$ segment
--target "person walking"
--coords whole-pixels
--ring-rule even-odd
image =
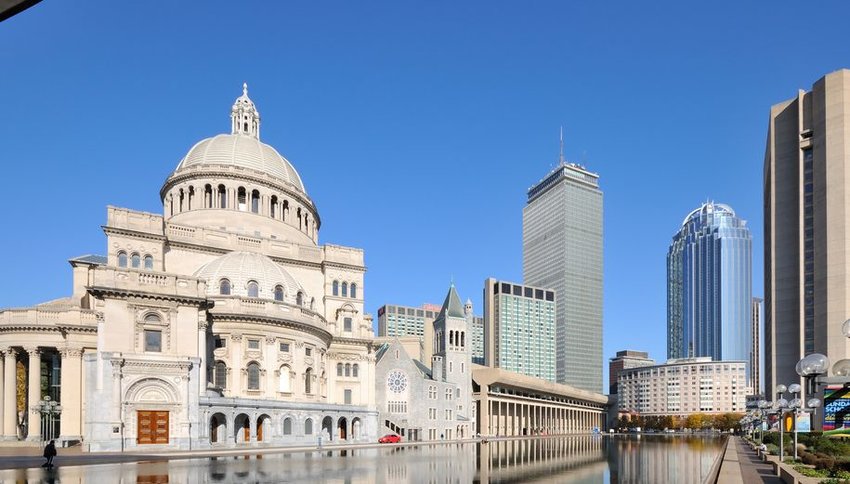
[[[42,467],[51,468],[53,467],[53,460],[57,453],[55,446],[55,441],[51,440],[45,447],[43,454],[46,459],[46,463],[42,465]]]

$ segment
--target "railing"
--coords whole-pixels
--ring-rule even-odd
[[[35,308],[21,308],[19,309],[9,309],[0,311],[0,324],[41,324],[52,325],[59,324],[82,325],[97,325],[97,319],[95,311],[79,309],[72,309],[57,311]]]

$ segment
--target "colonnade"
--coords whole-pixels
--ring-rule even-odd
[[[567,403],[509,395],[491,394],[479,401],[479,428],[482,435],[496,436],[544,435],[592,432],[593,428],[603,429],[605,422],[604,407],[594,408],[586,408]]]
[[[41,359],[46,350],[57,351],[61,358],[60,373],[60,401],[61,406],[59,440],[80,440],[82,436],[82,395],[84,382],[82,376],[82,348],[51,348],[36,346],[10,347],[2,349],[0,361],[0,421],[2,421],[2,439],[37,441],[41,439],[41,414],[32,408],[47,395],[42,395],[41,380]],[[24,362],[26,386],[22,388],[27,418],[25,436],[18,420],[23,417],[24,412],[19,412],[18,377],[17,365],[19,361]]]

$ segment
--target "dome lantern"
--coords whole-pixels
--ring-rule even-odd
[[[232,129],[231,134],[240,134],[252,137],[259,140],[260,116],[253,102],[248,96],[247,91],[247,83],[243,83],[243,92],[241,96],[236,99],[231,110]]]

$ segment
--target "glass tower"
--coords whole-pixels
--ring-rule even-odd
[[[674,236],[667,255],[668,307],[668,358],[710,357],[715,360],[735,360],[752,362],[752,239],[745,221],[737,217],[732,208],[726,205],[709,202],[691,212],[684,220],[681,228]],[[748,381],[752,378],[748,364]]]
[[[556,301],[556,381],[594,392],[602,392],[602,308],[603,286],[603,194],[598,185],[599,176],[576,164],[564,162],[562,155],[559,165],[528,190],[528,200],[523,212],[523,276],[525,284],[554,289]]]

